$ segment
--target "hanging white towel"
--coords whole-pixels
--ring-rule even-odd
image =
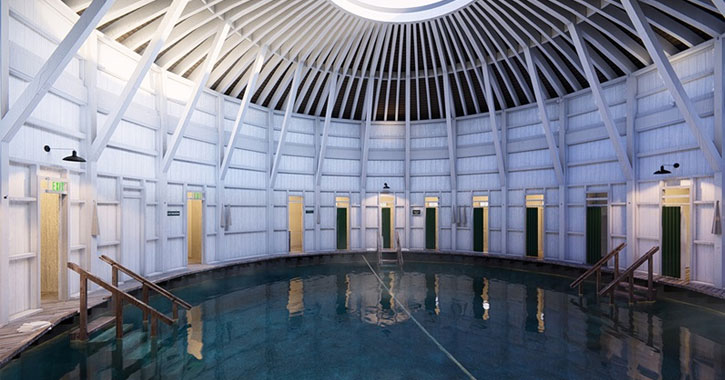
[[[461,206],[460,208],[461,216],[460,214],[461,225],[463,226],[467,226],[467,206]]]
[[[227,232],[232,224],[232,221],[231,206],[229,205],[224,205],[223,210],[221,221],[221,227]]]
[[[720,201],[716,201],[715,209],[714,214],[711,232],[712,234],[719,235],[722,233],[721,221],[720,206]]]
[[[100,236],[100,231],[98,215],[98,209],[97,204],[94,200],[93,210],[92,211],[91,232],[91,236],[96,237]]]

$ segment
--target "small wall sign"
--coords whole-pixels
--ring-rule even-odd
[[[171,217],[173,216],[177,217],[181,215],[181,212],[177,210],[178,211],[167,211],[167,216]]]
[[[63,193],[66,191],[65,186],[66,186],[66,182],[56,181],[50,181],[48,186],[48,190],[47,191],[55,193]]]
[[[419,209],[413,209],[412,211],[412,215],[416,216],[420,216],[421,214],[421,210]]]
[[[312,214],[314,213],[314,209],[308,209],[304,211],[306,212],[304,213],[308,214]]]
[[[203,195],[202,192],[193,192],[189,193],[189,199],[198,200],[199,200],[203,199]]]

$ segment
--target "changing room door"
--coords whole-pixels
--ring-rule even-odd
[[[391,208],[387,207],[381,208],[381,217],[382,219],[381,224],[382,230],[381,232],[383,240],[383,248],[392,248],[392,235],[391,237],[392,232],[391,230],[392,224],[392,213]]]
[[[538,223],[538,208],[526,208],[526,255],[529,256],[538,257],[538,230],[539,232]]]
[[[662,274],[671,277],[680,278],[681,238],[681,212],[680,207],[662,207]]]
[[[348,249],[348,244],[347,240],[348,230],[347,222],[348,218],[347,213],[347,208],[337,208],[337,250],[344,250]]]
[[[602,207],[588,207],[586,213],[586,244],[587,248],[586,253],[586,259],[588,264],[594,264],[601,258],[602,244],[602,238],[601,234],[602,224]]]
[[[436,239],[437,225],[437,208],[432,207],[428,207],[426,210],[426,223],[425,227],[426,239],[426,249],[437,249]]]
[[[479,252],[484,252],[484,219],[483,208],[473,208],[473,250]]]

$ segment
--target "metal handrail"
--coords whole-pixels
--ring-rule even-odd
[[[79,339],[84,341],[88,339],[88,305],[87,300],[88,280],[93,282],[112,293],[116,306],[120,305],[123,299],[139,308],[145,313],[150,314],[151,326],[151,337],[157,336],[157,321],[160,320],[168,325],[172,325],[175,322],[170,318],[147,304],[115,286],[106,282],[75,264],[76,263],[68,262],[67,267],[80,275],[80,295],[79,318]],[[121,307],[115,307],[116,329],[116,334],[117,338],[122,338],[123,334],[123,311]]]
[[[653,281],[653,255],[660,250],[657,245],[649,250],[625,270],[617,276],[615,276],[614,280],[603,288],[598,295],[602,295],[609,291],[613,290],[614,286],[621,282],[623,278],[629,277],[629,282],[630,302],[633,298],[634,282],[634,271],[646,261],[648,261],[648,298],[652,299]]]
[[[613,250],[603,257],[598,261],[590,268],[586,272],[580,276],[570,284],[570,288],[575,288],[573,287],[580,286],[579,293],[582,294],[581,286],[582,282],[595,273],[597,274],[597,289],[598,291],[601,275],[600,271],[602,267],[613,257],[615,258],[615,266],[614,264],[615,278],[618,274],[619,266],[619,260],[618,256],[622,249],[626,246],[626,242],[623,242]]]

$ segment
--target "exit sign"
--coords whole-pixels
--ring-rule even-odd
[[[51,183],[50,190],[54,192],[65,192],[65,187],[66,183],[65,182],[53,181]]]
[[[190,193],[189,194],[189,199],[199,200],[203,199],[203,193],[201,192],[192,192]]]

